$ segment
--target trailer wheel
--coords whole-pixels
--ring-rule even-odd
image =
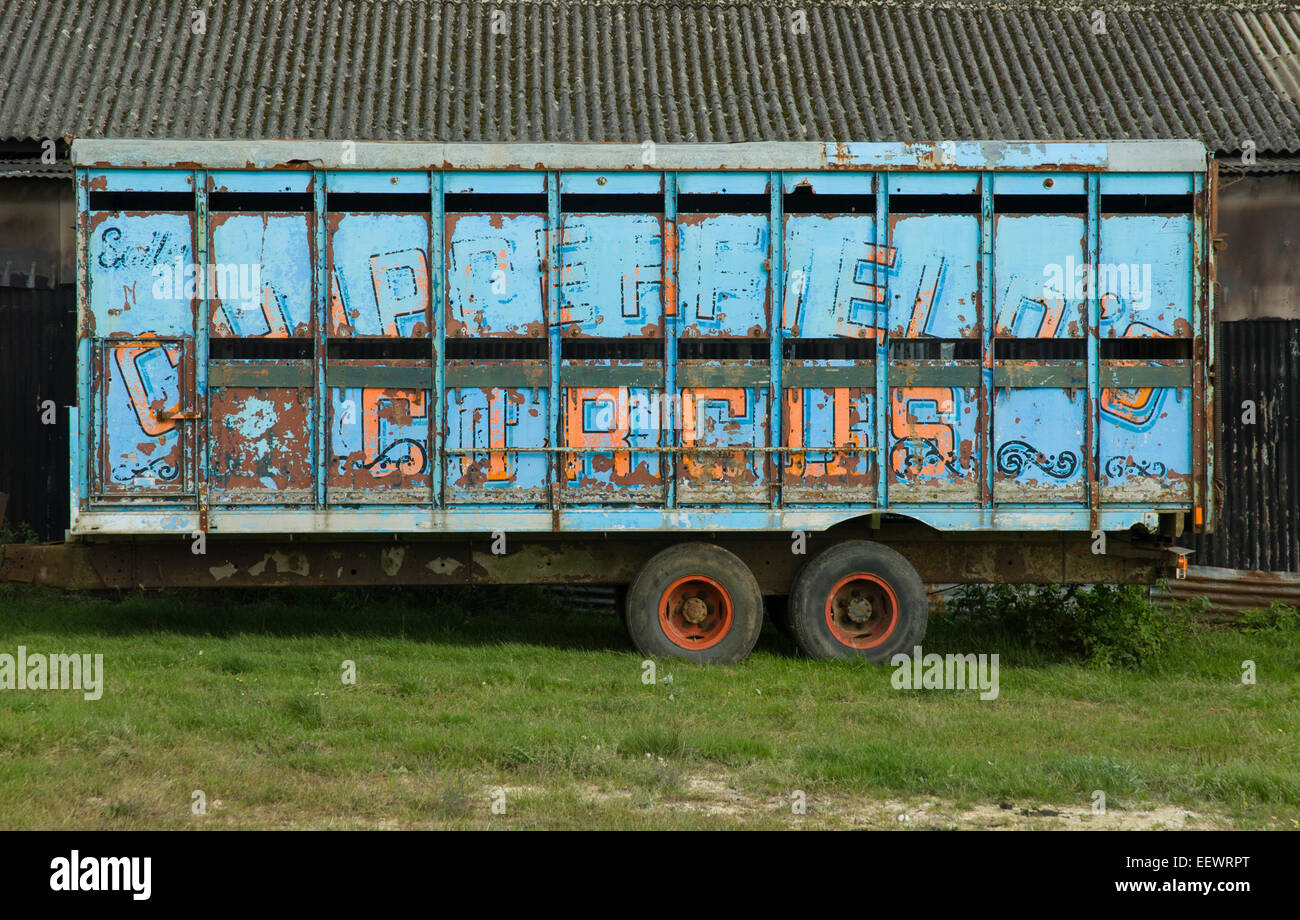
[[[886,546],[866,541],[848,541],[829,548],[810,561],[797,576],[790,597],[790,619],[796,643],[813,659],[860,659],[881,664],[900,651],[909,650],[924,637],[928,621],[928,603],[920,576],[902,555]]]
[[[764,611],[761,590],[746,564],[731,552],[712,544],[684,543],[659,552],[642,567],[627,592],[625,619],[632,642],[644,655],[680,657],[700,663],[734,664],[744,659],[754,647],[762,628]]]

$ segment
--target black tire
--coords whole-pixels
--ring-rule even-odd
[[[928,600],[920,576],[901,554],[883,545],[866,541],[846,541],[827,549],[810,561],[796,577],[790,596],[790,620],[796,644],[813,659],[859,659],[874,663],[885,663],[898,652],[908,652],[924,638],[928,623]]]
[[[733,664],[745,659],[757,642],[763,623],[763,600],[757,581],[745,563],[728,550],[708,543],[684,543],[665,549],[647,561],[628,588],[624,620],[633,643],[644,654],[651,657],[675,657],[706,664]],[[664,604],[668,614],[661,616],[661,604],[670,590],[677,592],[672,596],[700,599],[692,614],[707,617],[698,624],[683,623],[685,602]],[[690,632],[698,632],[702,635],[692,638]]]

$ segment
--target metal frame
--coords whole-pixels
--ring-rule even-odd
[[[641,145],[516,145],[359,143],[345,164],[341,145],[324,142],[77,140],[72,147],[77,171],[80,330],[78,373],[79,406],[92,407],[92,338],[89,332],[88,212],[91,177],[114,176],[125,182],[139,170],[186,170],[195,193],[196,263],[207,266],[207,175],[213,168],[310,170],[314,208],[315,398],[317,425],[313,441],[316,508],[207,507],[207,438],[194,431],[196,509],[159,501],[96,506],[91,466],[97,442],[93,412],[82,412],[73,442],[76,507],[71,532],[81,535],[202,532],[289,533],[389,533],[515,531],[705,530],[714,531],[820,530],[858,517],[889,511],[946,531],[1124,530],[1137,524],[1155,530],[1160,514],[1203,507],[1207,527],[1211,518],[1209,438],[1201,431],[1212,403],[1208,389],[1212,297],[1204,274],[1210,249],[1203,207],[1194,216],[1196,278],[1194,389],[1205,389],[1202,414],[1194,419],[1197,473],[1193,503],[1102,504],[1100,498],[1097,394],[1104,381],[1099,358],[1097,291],[1087,299],[1087,496],[1085,504],[994,504],[990,455],[993,391],[1000,384],[993,363],[993,176],[1005,171],[1078,171],[1087,173],[1087,252],[1094,265],[1098,256],[1100,177],[1103,171],[1192,173],[1199,202],[1207,189],[1205,149],[1196,141],[1047,142],[987,142],[952,144],[797,144],[659,145],[653,167],[643,164]],[[896,170],[979,172],[980,176],[980,367],[932,368],[972,378],[980,394],[979,502],[890,503],[884,458],[889,439],[891,369],[888,331],[878,339],[874,368],[876,448],[877,462],[875,502],[814,505],[783,502],[779,464],[765,460],[817,448],[783,446],[783,338],[781,317],[785,284],[783,181],[787,170],[869,171],[875,196],[876,245],[890,245],[887,175]],[[659,172],[664,188],[664,392],[675,400],[679,389],[677,344],[682,321],[676,300],[678,170],[752,170],[761,167],[769,179],[769,436],[765,446],[684,447],[674,425],[666,444],[633,448],[568,448],[561,443],[560,178],[563,171],[591,169]],[[331,170],[365,172],[397,169],[427,171],[430,190],[431,397],[430,426],[431,490],[427,503],[331,507],[326,485],[328,390],[326,381],[329,289],[325,197]],[[444,175],[454,168],[545,171],[547,211],[544,291],[549,365],[548,447],[510,447],[511,453],[546,455],[551,493],[548,506],[477,505],[448,507],[444,471],[446,457],[488,451],[446,447],[446,280]],[[565,503],[562,469],[564,455],[621,452],[663,454],[664,500],[661,506],[586,507]],[[763,506],[723,503],[677,507],[677,458],[692,454],[760,454],[769,468],[771,500]],[[198,302],[193,350],[196,405],[207,407],[208,297],[206,289]],[[873,281],[887,289],[888,275],[873,267]]]

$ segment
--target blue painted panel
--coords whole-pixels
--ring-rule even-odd
[[[429,172],[420,171],[382,172],[363,170],[330,171],[326,175],[326,184],[328,192],[355,194],[416,194],[429,193],[431,186]]]
[[[1080,173],[999,173],[993,177],[993,190],[996,195],[1039,195],[1043,196],[1064,195],[1082,195],[1086,193],[1085,176]]]
[[[509,215],[456,214],[447,216],[447,334],[452,337],[521,336],[541,337],[547,334],[541,265],[546,245],[545,217],[541,215]]]
[[[1103,389],[1101,399],[1100,451],[1103,501],[1188,500],[1191,495],[1191,388]]]
[[[964,173],[942,172],[936,173],[914,172],[899,172],[886,174],[889,195],[907,194],[926,195],[965,195],[978,193],[980,173],[974,172]]]
[[[192,192],[194,188],[194,176],[191,170],[163,169],[119,169],[97,170],[87,170],[90,191],[138,191],[161,192]]]
[[[701,217],[685,216],[679,219],[678,293],[683,336],[759,337],[768,335],[767,308],[769,273],[765,265],[768,255],[769,219],[766,215],[721,214]]]
[[[787,501],[874,501],[876,493],[876,459],[871,449],[876,446],[875,411],[876,399],[874,390],[865,388],[786,388],[783,414],[784,444],[807,449],[786,455],[782,462],[783,494]],[[828,365],[843,366],[852,362],[828,361]],[[847,450],[832,450],[837,446],[851,448]]]
[[[482,448],[484,452],[473,454],[448,454],[445,458],[445,477],[448,502],[481,500],[499,502],[538,501],[542,496],[525,491],[544,489],[547,483],[549,461],[546,454],[509,452],[502,447],[547,447],[548,391],[540,388],[454,388],[447,391],[446,445],[449,449]]]
[[[927,336],[943,338],[975,337],[979,318],[978,300],[979,278],[979,217],[974,215],[912,215],[891,217],[891,248],[895,253],[893,263],[885,272],[891,305],[890,321],[891,335],[912,338]]]
[[[562,194],[655,194],[662,191],[662,174],[655,172],[615,172],[609,173],[587,172],[567,172],[560,176],[560,190]]]
[[[1083,501],[1086,478],[1084,435],[1085,394],[1084,389],[1032,388],[1000,388],[995,391],[993,416],[994,422],[994,500],[1000,502]]]
[[[487,194],[540,194],[546,191],[547,174],[543,172],[500,171],[496,172],[460,172],[450,171],[443,174],[444,194],[468,193]]]
[[[563,445],[583,448],[660,446],[662,390],[624,387],[568,387],[563,390],[564,409],[561,420]],[[633,501],[644,498],[648,486],[658,493],[662,483],[660,454],[631,451],[577,453],[564,456],[565,487],[571,501]]]
[[[1192,222],[1188,215],[1117,215],[1103,217],[1101,221],[1098,284],[1102,307],[1101,333],[1102,337],[1127,337],[1192,336]]]
[[[212,241],[210,258],[216,281],[215,297],[211,300],[211,335],[219,337],[271,337],[310,336],[312,328],[314,266],[311,257],[311,216],[306,214],[212,214]]]
[[[183,349],[179,343],[158,344],[146,341],[105,344],[101,352],[102,367],[96,383],[102,408],[99,436],[102,459],[100,479],[102,492],[112,494],[135,493],[179,493],[185,488],[183,431],[181,423],[161,416],[181,409],[182,400],[180,370]]]
[[[330,387],[329,465],[327,480],[330,502],[383,501],[395,493],[406,499],[427,498],[430,481],[429,438],[430,392],[425,390],[349,387]]]
[[[329,237],[330,269],[330,333],[335,336],[385,336],[424,337],[429,331],[429,278],[427,252],[429,241],[429,220],[422,214],[381,214],[348,213],[332,215]]]
[[[862,215],[825,216],[819,215],[791,215],[786,218],[784,246],[786,271],[781,326],[786,335],[804,338],[828,338],[832,337],[877,338],[883,336],[886,317],[883,288],[877,286],[876,267],[890,259],[886,248],[875,246],[875,218]]]
[[[212,191],[238,193],[306,193],[312,190],[313,172],[308,170],[261,171],[248,170],[217,170],[208,173],[208,188]]]
[[[769,189],[769,174],[764,172],[732,172],[712,173],[682,172],[677,177],[677,191],[679,195],[690,194],[766,194]]]
[[[96,336],[107,337],[121,334],[171,336],[194,334],[194,301],[196,289],[202,286],[193,257],[193,213],[120,213],[98,212],[91,215],[88,245],[90,283],[89,302]]]
[[[975,501],[978,497],[976,445],[978,418],[978,388],[937,386],[891,387],[890,399],[888,496],[891,504],[897,501],[941,502],[946,501]]]
[[[662,279],[663,259],[661,217],[647,214],[564,214],[559,249],[560,266],[559,300],[560,322],[566,334],[607,338],[662,335]]]
[[[682,390],[682,423],[681,442],[684,447],[766,446],[768,429],[767,388],[687,388]],[[696,493],[696,500],[736,500],[739,493],[760,489],[767,481],[767,461],[764,455],[739,453],[683,456],[680,469],[681,497],[689,502]]]
[[[1085,336],[1086,324],[1085,248],[1086,219],[1070,215],[1001,215],[994,216],[994,306],[997,335],[1021,338],[1078,338]]]
[[[1193,190],[1191,173],[1140,173],[1138,174],[1102,174],[1100,189],[1102,195],[1122,194],[1161,195],[1191,194]]]

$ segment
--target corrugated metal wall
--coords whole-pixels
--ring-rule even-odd
[[[1216,534],[1194,539],[1194,564],[1274,571],[1300,572],[1300,500],[1295,489],[1300,482],[1300,320],[1250,320],[1219,325],[1217,386],[1220,406],[1217,472],[1223,487]],[[1253,425],[1245,418],[1247,400],[1256,405]]]
[[[0,288],[0,411],[0,491],[10,494],[5,523],[11,529],[24,522],[44,540],[60,540],[68,523],[68,406],[75,402],[75,285],[52,288]],[[41,401],[50,399],[58,406],[56,424],[42,424]]]

